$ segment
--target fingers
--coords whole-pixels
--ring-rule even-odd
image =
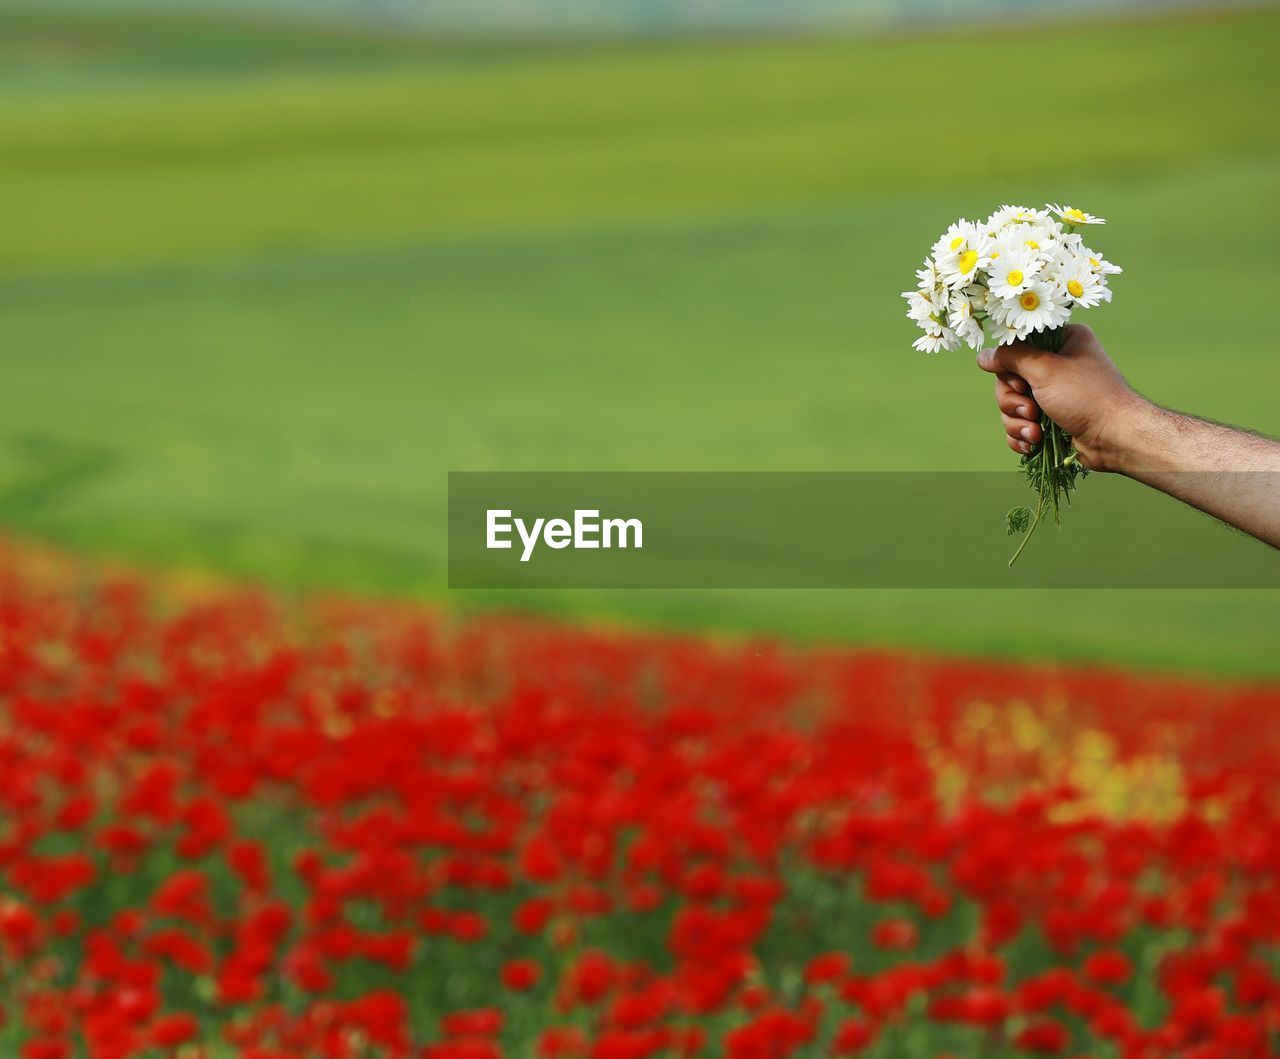
[[[1002,381],[1010,388],[1016,392],[1022,394],[1028,393],[1029,389],[1028,385],[1025,380],[1019,376],[1002,372],[997,375],[998,380]]]
[[[995,383],[995,394],[1010,449],[1022,454],[1029,453],[1034,445],[1042,439],[1043,435],[1039,424],[1040,410],[1033,398],[1015,388],[1016,383],[1026,383],[1017,377],[999,374]]]
[[[1013,416],[1002,414],[1001,418],[1010,447],[1019,453],[1028,453],[1043,437],[1039,424]]]
[[[999,375],[995,384],[996,401],[1001,411],[1011,416],[1035,422],[1040,419],[1040,408],[1033,398],[1027,394],[1025,381],[1013,376]]]

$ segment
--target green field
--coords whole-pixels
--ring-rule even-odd
[[[1125,267],[1114,304],[1088,317],[1135,385],[1163,403],[1280,434],[1277,346],[1280,126],[1274,118],[1280,14],[1272,11],[1081,27],[1057,25],[860,39],[757,39],[561,45],[453,44],[351,31],[178,17],[48,15],[0,10],[0,195],[7,206],[0,241],[0,520],[12,528],[102,554],[266,576],[276,582],[444,597],[445,471],[452,469],[990,469],[1011,466],[984,376],[965,353],[931,358],[913,352],[899,296],[932,239],[958,214],[984,214],[1003,201],[1065,199],[1111,219],[1096,243]],[[1110,659],[1221,671],[1280,672],[1280,593],[1166,592],[1022,592],[562,593],[514,600],[556,611],[997,653]]]

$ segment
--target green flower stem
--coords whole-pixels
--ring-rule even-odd
[[[1031,487],[1038,493],[1038,504],[1034,519],[1014,554],[1009,561],[1009,566],[1013,565],[1021,554],[1044,514],[1051,505],[1055,524],[1061,526],[1061,503],[1064,499],[1070,506],[1070,493],[1075,487],[1078,479],[1088,473],[1077,459],[1070,435],[1047,415],[1042,414],[1041,423],[1043,438],[1033,451],[1021,458],[1020,465]],[[1054,353],[1059,351],[1065,339],[1063,329],[1059,328],[1030,334],[1028,341],[1039,348]]]
[[[1012,567],[1026,546],[1035,530],[1039,522],[1044,510],[1044,498],[1042,494],[1035,513],[1034,518],[1027,531],[1015,552],[1008,562],[1008,566]]]

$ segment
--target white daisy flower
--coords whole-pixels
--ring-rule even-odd
[[[979,237],[983,234],[979,226],[975,223],[962,218],[951,225],[933,245],[933,258],[940,264],[944,257],[956,255],[963,251],[969,241]]]
[[[928,304],[928,300],[922,292],[918,290],[901,292],[901,297],[908,301],[908,309],[907,314],[910,319],[918,319],[919,315],[923,310],[924,306]]]
[[[933,256],[939,271],[948,287],[953,289],[970,284],[990,260],[992,241],[980,227],[972,222],[961,220],[952,225],[934,246]]]
[[[1047,208],[1061,219],[1063,223],[1074,226],[1098,224],[1106,224],[1105,220],[1087,213],[1077,208],[1053,204],[1049,204]]]
[[[966,244],[964,248],[955,255],[939,261],[939,269],[948,288],[954,290],[971,285],[981,277],[983,270],[991,263],[991,253],[995,245],[986,237]]]
[[[976,285],[965,289],[949,292],[947,304],[948,321],[953,323],[958,320],[972,318],[975,308],[981,308],[984,304],[986,288],[980,285]]]
[[[1020,247],[1030,251],[1042,262],[1047,262],[1060,236],[1060,232],[1055,230],[1056,226],[1052,223],[1037,223],[1019,222],[1004,228],[999,243],[1002,253],[1014,247]]]
[[[1092,269],[1101,275],[1119,274],[1123,272],[1122,268],[1108,261],[1097,252],[1081,245],[1076,252],[1080,256],[1086,259]]]
[[[959,338],[954,331],[949,328],[942,326],[937,334],[924,334],[913,343],[913,348],[921,352],[932,353],[943,351],[951,351],[957,349],[960,344]]]
[[[1014,324],[1011,320],[1010,306],[1014,299],[1000,299],[989,293],[987,300],[987,310],[989,328],[993,340],[999,345],[1008,344],[1016,340],[1024,339],[1030,330]]]
[[[1048,279],[1059,273],[1079,256],[1078,251],[1064,240],[1058,240],[1044,245],[1038,253],[1038,257],[1043,263],[1041,274],[1041,279]]]
[[[1054,286],[1041,280],[1033,283],[1015,297],[1002,300],[1002,306],[1005,311],[1007,323],[1024,332],[1040,331],[1061,326],[1067,322],[1070,316],[1070,310]]]
[[[969,285],[978,277],[991,260],[989,252],[977,249],[966,249],[955,260],[939,263],[948,287],[956,289]]]
[[[1011,249],[999,251],[995,259],[988,267],[988,285],[993,294],[1002,299],[1017,296],[1036,279],[1043,266],[1030,249],[1013,243]]]
[[[1030,333],[1030,329],[1021,329],[1007,323],[995,325],[992,332],[992,340],[998,345],[1010,344],[1015,341],[1024,340]]]
[[[983,312],[988,321],[997,324],[1002,325],[1008,322],[1009,313],[1006,307],[1006,300],[996,296],[988,290],[984,299]]]
[[[908,317],[924,328],[938,324],[947,309],[946,293],[941,290],[934,292],[917,291],[903,292],[902,296],[908,301]]]
[[[957,323],[955,330],[959,338],[975,352],[980,351],[985,343],[985,330],[973,317]]]
[[[982,348],[984,333],[983,327],[974,316],[974,307],[970,295],[966,292],[954,292],[948,304],[948,324],[955,332],[959,339],[976,351]]]
[[[1048,220],[1048,215],[1040,210],[1017,205],[1004,205],[989,218],[984,227],[988,232],[996,233],[1012,224],[1023,223],[1040,224]]]
[[[1100,276],[1094,272],[1087,258],[1075,258],[1067,262],[1055,278],[1059,290],[1071,300],[1074,307],[1091,308],[1111,299],[1111,293]]]
[[[916,270],[916,275],[919,282],[917,287],[922,291],[931,291],[936,290],[944,286],[942,277],[932,257],[927,257],[921,269]]]

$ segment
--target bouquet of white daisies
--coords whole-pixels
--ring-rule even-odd
[[[1073,310],[1091,308],[1112,299],[1107,277],[1123,271],[1086,245],[1077,228],[1106,222],[1076,208],[1048,205],[1044,210],[1005,205],[983,222],[957,221],[938,239],[917,275],[918,289],[903,293],[909,304],[908,315],[924,332],[913,347],[924,352],[954,350],[965,344],[977,351],[988,341],[1003,345],[1019,339],[1056,353],[1063,343],[1063,327],[1070,321]],[[1010,562],[1011,566],[1045,513],[1051,511],[1060,524],[1060,505],[1087,470],[1078,460],[1069,435],[1046,416],[1042,417],[1043,440],[1019,462],[1038,498],[1038,508],[1018,507],[1007,513],[1007,532],[1026,534]]]

